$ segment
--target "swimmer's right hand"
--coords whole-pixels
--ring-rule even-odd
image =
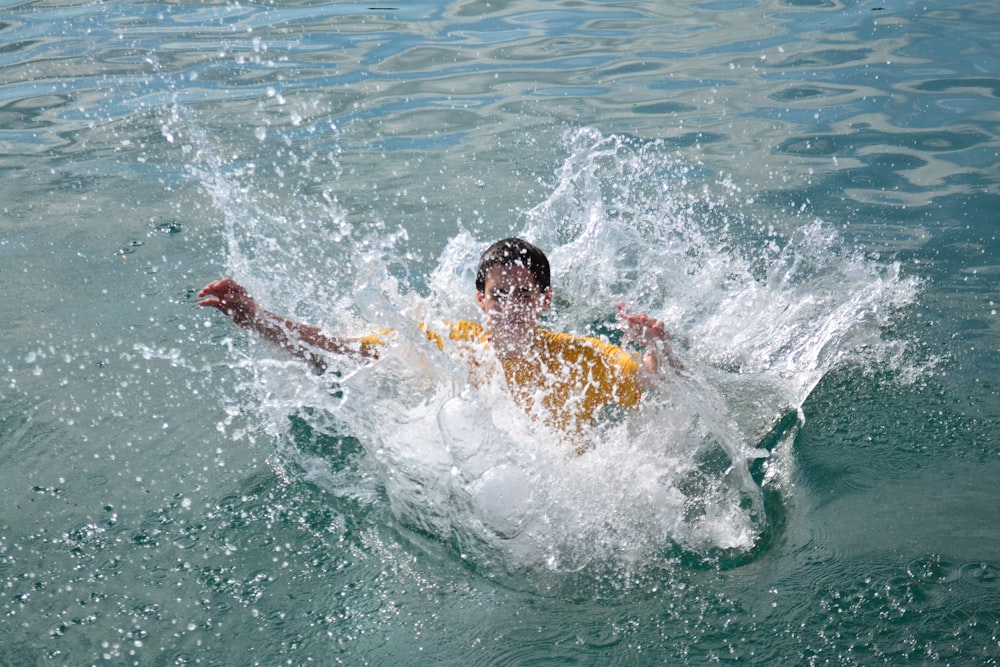
[[[197,294],[201,299],[198,303],[199,306],[216,308],[238,325],[242,327],[250,326],[257,316],[258,308],[257,304],[249,295],[244,287],[230,278],[226,277],[208,284]]]

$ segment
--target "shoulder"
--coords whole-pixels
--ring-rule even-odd
[[[585,348],[600,350],[605,349],[620,349],[609,342],[593,337],[570,333],[560,332],[555,332],[545,329],[538,329],[546,340],[555,345],[568,347]]]
[[[461,342],[479,341],[484,337],[484,330],[481,324],[469,321],[440,321],[434,325],[420,324],[421,328],[427,337],[439,345],[443,347],[444,336],[454,341]]]
[[[562,333],[541,329],[550,350],[560,353],[563,357],[599,359],[621,366],[635,365],[635,361],[630,354],[621,348],[611,343],[597,338],[567,333]]]
[[[484,335],[484,328],[478,322],[464,321],[448,322],[444,323],[449,327],[449,335],[453,340],[468,341],[478,340]]]

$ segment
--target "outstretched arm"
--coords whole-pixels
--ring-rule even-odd
[[[199,306],[216,308],[240,327],[253,331],[266,340],[319,368],[324,367],[326,363],[321,352],[372,358],[377,357],[377,348],[365,343],[359,338],[335,337],[326,335],[317,327],[296,322],[265,310],[259,306],[242,285],[228,277],[208,283],[197,295],[203,300],[197,302]]]
[[[664,323],[643,313],[637,314],[629,313],[623,301],[617,305],[617,317],[623,328],[626,339],[631,340],[645,349],[645,353],[643,357],[643,371],[639,380],[648,387],[652,381],[661,371],[664,362],[675,370],[681,370],[683,366],[673,353],[670,342]]]

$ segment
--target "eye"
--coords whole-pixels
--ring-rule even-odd
[[[523,287],[519,287],[508,290],[494,290],[492,294],[494,299],[509,299],[513,297],[520,299],[528,299],[533,298],[538,291],[528,285]]]

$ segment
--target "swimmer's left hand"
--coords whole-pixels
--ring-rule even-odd
[[[623,328],[626,338],[641,346],[646,347],[667,341],[669,337],[666,331],[664,321],[651,317],[644,313],[634,314],[628,312],[624,302],[618,302],[617,307],[617,318]]]
[[[683,366],[673,352],[664,322],[643,313],[637,314],[629,313],[623,301],[617,304],[617,317],[625,334],[625,338],[645,348],[640,375],[640,385],[646,388],[654,386],[656,378],[660,376],[663,366],[662,361],[675,370],[682,370]]]

